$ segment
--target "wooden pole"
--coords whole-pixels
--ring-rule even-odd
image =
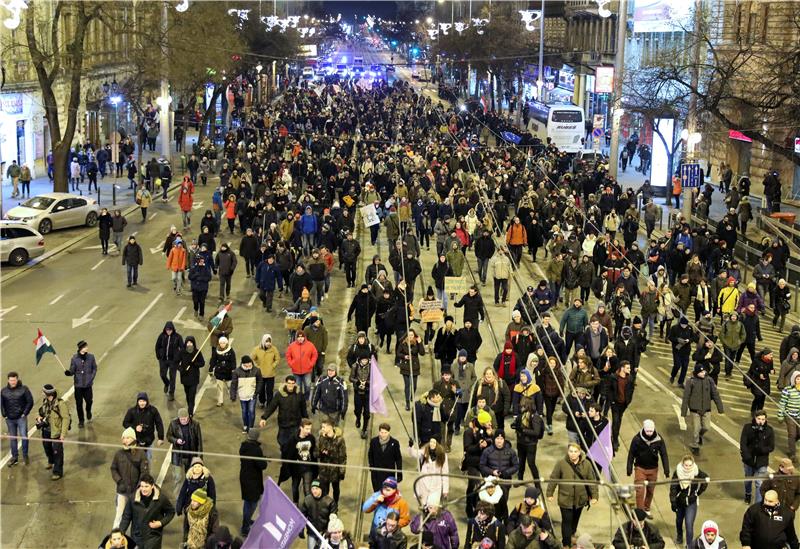
[[[57,354],[53,353],[56,360],[65,372],[67,369],[64,365],[60,359]]]

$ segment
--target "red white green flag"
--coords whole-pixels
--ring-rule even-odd
[[[37,367],[42,358],[45,353],[49,353],[56,354],[55,350],[48,339],[44,336],[40,329],[37,329],[38,333],[37,338],[33,342],[35,346],[36,360]]]
[[[225,317],[227,313],[231,310],[233,304],[229,303],[222,307],[214,317],[210,320],[210,324],[211,324],[213,328],[217,328],[221,323]]]

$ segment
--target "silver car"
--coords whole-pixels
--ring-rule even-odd
[[[43,255],[45,251],[44,237],[39,232],[20,222],[14,221],[0,221],[0,261],[9,263],[15,266],[20,266],[25,264],[31,259]]]
[[[65,193],[47,193],[31,198],[8,211],[3,219],[14,221],[19,221],[37,230],[42,234],[48,234],[54,229],[59,229],[83,225],[92,227],[96,225],[100,208],[96,201],[92,198]]]

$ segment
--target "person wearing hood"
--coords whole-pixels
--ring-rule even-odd
[[[132,535],[137,547],[144,549],[161,549],[164,528],[171,522],[175,515],[175,510],[169,500],[156,483],[153,477],[148,473],[141,476],[138,488],[134,494],[131,506],[131,521]]]
[[[212,353],[209,365],[209,376],[214,375],[215,383],[217,390],[217,400],[216,405],[219,407],[223,406],[225,394],[230,390],[229,385],[236,367],[236,355],[226,336],[219,337],[218,344],[212,347]]]
[[[793,549],[800,547],[796,530],[795,512],[789,508],[786,502],[780,501],[778,493],[772,489],[764,493],[764,499],[759,503],[755,503],[749,507],[744,514],[739,538],[742,549],[781,549],[787,546]]]
[[[665,477],[669,477],[670,473],[669,460],[665,442],[656,431],[654,420],[646,419],[643,423],[643,428],[633,438],[630,444],[627,459],[627,475],[631,476],[635,470],[634,482],[636,486],[636,509],[642,509],[649,514],[656,487],[655,484],[658,479],[658,467],[660,459]],[[648,484],[644,485],[645,480]]]
[[[745,477],[766,477],[768,469],[769,455],[775,448],[775,441],[774,430],[767,422],[767,415],[762,409],[753,412],[753,420],[744,425],[740,437],[740,451]],[[762,500],[760,488],[763,483],[759,480],[752,481],[746,480],[744,484],[745,488],[744,500],[746,504],[751,504],[752,484],[755,483],[755,494],[757,503]]]
[[[430,536],[432,540],[431,546],[441,549],[458,549],[460,542],[456,521],[448,510],[442,508],[439,494],[430,493],[426,500],[421,513],[415,515],[410,524],[411,532],[416,536],[422,533],[424,547],[426,534]]]
[[[147,448],[147,455],[148,459],[152,459],[152,452],[149,448],[158,437],[157,445],[160,446],[164,443],[164,430],[162,418],[157,408],[150,404],[148,396],[146,392],[138,392],[136,405],[128,409],[123,421],[123,428],[131,427],[135,430],[137,442],[140,447]]]
[[[203,255],[198,254],[196,259],[190,267],[188,277],[189,282],[192,295],[193,307],[195,317],[202,320],[205,314],[205,302],[207,297],[209,285],[212,277],[212,270],[209,263]]]
[[[779,357],[782,364],[790,354],[790,349],[793,348],[800,349],[800,325],[793,325],[789,334],[782,339],[779,352]]]
[[[240,464],[239,478],[241,495],[243,502],[243,514],[241,534],[246,537],[253,522],[252,517],[257,507],[263,493],[264,482],[263,475],[268,465],[259,441],[260,429],[250,429],[239,448]]]
[[[790,348],[787,356],[783,361],[776,381],[778,390],[781,391],[790,385],[791,377],[793,373],[800,370],[800,349],[793,347]]]
[[[228,243],[224,242],[220,245],[220,249],[214,259],[215,272],[219,277],[220,286],[219,295],[219,301],[224,302],[230,298],[232,277],[238,264],[238,259],[236,255],[230,248]]]
[[[168,400],[173,401],[177,377],[178,364],[180,362],[184,344],[182,336],[177,332],[172,321],[167,321],[162,331],[157,338],[155,345],[155,351],[156,357],[159,363],[160,376],[164,386],[164,393],[168,393]]]
[[[733,310],[727,319],[723,321],[719,339],[722,344],[725,357],[725,377],[730,379],[734,365],[737,361],[737,357],[739,350],[743,347],[746,337],[746,331],[744,325],[739,320],[738,314]]]
[[[751,413],[759,410],[763,410],[766,399],[771,392],[770,375],[774,371],[772,350],[765,348],[757,353],[755,359],[751,364],[746,375],[744,377],[744,386],[749,389],[753,396],[753,400],[751,404]]]
[[[198,490],[204,490],[207,496],[212,499],[216,500],[216,490],[214,478],[201,457],[196,456],[191,459],[191,465],[186,472],[177,497],[175,506],[177,515],[179,516],[188,510],[193,494]]]
[[[371,285],[378,276],[378,273],[381,271],[388,272],[386,267],[382,264],[380,256],[377,254],[373,256],[372,261],[367,267],[365,273],[365,284]]]
[[[201,227],[201,233],[204,233],[206,228],[208,228],[208,232],[212,237],[217,235],[219,228],[219,223],[215,218],[212,210],[206,210],[204,216],[201,220],[200,229]]]
[[[194,412],[197,389],[200,383],[200,371],[205,365],[204,357],[197,347],[194,336],[187,336],[178,358],[177,368],[180,373],[181,383],[183,385],[187,403],[189,416],[192,416]]]
[[[670,502],[672,510],[675,514],[676,537],[675,541],[677,545],[682,545],[684,541],[684,529],[686,536],[687,548],[693,538],[693,527],[699,505],[699,497],[708,487],[707,474],[699,468],[692,455],[685,455],[672,473],[670,488]]]
[[[143,475],[149,473],[149,463],[144,451],[140,450],[136,447],[136,432],[128,426],[122,434],[122,448],[115,452],[111,465],[111,475],[116,487],[116,512],[112,528],[121,528],[123,532],[127,531],[130,521],[128,509],[133,495]]]
[[[371,326],[372,318],[376,314],[377,304],[369,290],[369,286],[366,283],[361,285],[359,292],[354,297],[348,310],[347,317],[348,324],[352,319],[355,314],[355,321],[356,329],[360,332],[368,332]]]
[[[672,326],[669,330],[667,337],[672,346],[673,364],[672,370],[670,376],[670,384],[674,383],[677,375],[678,379],[677,383],[679,387],[683,386],[688,368],[691,351],[691,344],[694,338],[689,322],[687,317],[682,315],[677,325]]]
[[[241,407],[243,426],[243,432],[245,433],[254,426],[255,420],[255,411],[258,394],[260,393],[263,382],[261,372],[259,368],[255,368],[252,359],[247,355],[242,356],[240,365],[236,368],[232,374],[230,388],[230,397],[232,401],[239,400]]]
[[[183,475],[189,468],[194,457],[202,457],[203,447],[203,439],[200,423],[192,418],[187,408],[180,408],[177,413],[177,417],[171,420],[167,430],[167,441],[172,444],[175,451],[171,454],[172,460],[172,471],[176,486],[181,483]]]
[[[718,524],[712,520],[706,520],[701,527],[701,535],[694,539],[688,549],[728,549],[728,545],[724,538],[720,537]]]
[[[778,408],[777,417],[778,421],[785,421],[787,433],[787,454],[793,461],[796,459],[797,443],[800,438],[800,372],[794,372],[790,377],[790,385],[782,390]]]
[[[261,372],[262,382],[258,395],[258,400],[263,409],[273,399],[276,371],[277,367],[280,362],[280,354],[276,347],[272,344],[272,336],[269,334],[264,334],[261,339],[261,343],[252,350],[250,355],[254,363]]]
[[[558,505],[561,510],[562,522],[561,527],[562,545],[566,547],[571,546],[571,537],[576,533],[582,512],[586,507],[596,504],[599,496],[597,483],[583,484],[574,481],[585,480],[595,480],[594,470],[583,454],[580,447],[577,443],[572,442],[568,444],[566,457],[557,462],[550,476],[555,482],[548,483],[547,496],[551,503],[555,501],[554,494],[558,489]],[[562,483],[558,480],[571,481]]]
[[[714,381],[708,377],[706,370],[702,364],[697,364],[694,369],[693,376],[686,382],[681,407],[682,416],[688,418],[692,428],[692,440],[690,447],[694,455],[699,455],[700,447],[703,442],[703,436],[709,428],[712,401],[715,403],[718,413],[723,414],[724,410],[722,401]]]

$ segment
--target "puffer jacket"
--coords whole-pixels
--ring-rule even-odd
[[[298,375],[304,375],[312,371],[317,361],[318,353],[313,343],[307,340],[301,343],[297,339],[287,347],[286,354],[286,360],[293,374]]]
[[[254,366],[246,369],[241,365],[234,370],[231,378],[230,393],[231,400],[249,401],[254,399],[259,393],[263,380],[260,369]]]
[[[340,413],[343,415],[346,413],[348,401],[347,396],[347,389],[343,380],[337,376],[331,377],[326,375],[319,380],[315,386],[312,401],[312,414],[319,410],[324,413]]]
[[[12,388],[8,385],[0,391],[0,399],[2,410],[2,417],[8,419],[15,420],[28,415],[32,409],[34,404],[32,394],[28,387],[22,384],[22,382],[19,378],[16,387]]]
[[[305,397],[296,384],[294,391],[290,393],[287,389],[286,384],[282,384],[276,393],[274,398],[270,401],[263,413],[261,419],[267,420],[278,409],[278,427],[284,429],[295,428],[299,426],[301,418],[308,418],[308,412]]]
[[[215,379],[225,381],[231,381],[234,372],[237,366],[236,355],[232,347],[229,344],[224,350],[220,350],[218,346],[212,349],[212,355],[209,364],[209,372],[214,374]]]
[[[157,360],[163,360],[174,361],[179,359],[183,345],[183,338],[178,334],[172,321],[167,321],[162,331],[159,335],[155,344],[155,352]],[[166,332],[167,329],[171,329],[173,334],[169,335]]]
[[[505,441],[503,447],[499,448],[493,443],[483,450],[480,461],[480,470],[483,476],[493,475],[493,471],[497,470],[500,474],[500,478],[509,479],[519,470],[519,459],[517,453],[512,447],[510,442]]]

